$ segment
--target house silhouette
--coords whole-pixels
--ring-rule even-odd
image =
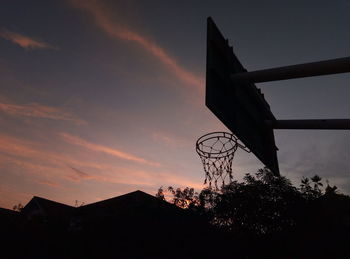
[[[19,245],[25,249],[25,253],[19,253],[17,258],[104,258],[108,257],[119,258],[155,258],[159,257],[176,258],[195,258],[201,255],[205,256],[217,254],[214,250],[204,251],[200,248],[207,240],[209,236],[215,236],[217,232],[206,220],[192,211],[183,209],[141,191],[137,191],[79,207],[74,207],[39,197],[35,196],[26,204],[21,212],[16,214],[21,221],[21,226],[17,233],[20,237],[15,237],[16,245],[8,244],[9,253]],[[40,251],[36,248],[40,243]]]
[[[38,219],[44,222],[55,221],[60,221],[64,220],[69,221],[73,212],[75,208],[71,206],[43,198],[41,197],[35,196],[22,208],[21,212],[27,219],[31,220]]]

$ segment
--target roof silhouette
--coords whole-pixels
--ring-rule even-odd
[[[113,205],[130,205],[131,201],[133,203],[132,207],[133,206],[142,204],[144,202],[148,202],[150,206],[151,204],[156,206],[160,204],[171,207],[178,208],[178,207],[167,202],[159,199],[154,196],[151,195],[139,190],[132,192],[122,195],[111,198],[93,203],[82,206],[79,208],[87,208],[98,207],[100,208]]]
[[[18,221],[18,220],[21,215],[18,211],[11,210],[3,208],[0,208],[0,226],[4,226],[10,222],[14,222]]]
[[[92,220],[93,218],[118,217],[130,217],[142,219],[146,219],[150,217],[160,218],[164,216],[171,217],[178,217],[179,215],[188,214],[188,212],[174,205],[139,190],[119,196],[97,202],[78,207],[74,215],[83,217],[87,220]]]
[[[69,217],[72,212],[74,208],[74,207],[54,201],[43,198],[42,197],[34,196],[24,207],[22,210],[22,213],[30,217],[36,215],[44,216],[45,218],[56,219]]]
[[[133,192],[89,204],[76,207],[71,206],[44,198],[35,196],[24,206],[22,213],[28,217],[41,216],[47,219],[68,219],[72,217],[81,217],[88,221],[99,218],[112,217],[114,218],[119,217],[139,216],[140,218],[144,217],[149,218],[147,215],[151,217],[155,216],[159,217],[167,215],[169,217],[177,217],[180,215],[187,215],[188,212],[166,201],[158,199],[156,197],[138,190]]]
[[[18,258],[37,258],[38,252],[37,244],[40,244],[40,254],[45,258],[157,258],[165,256],[169,258],[195,258],[201,255],[208,255],[208,251],[201,251],[197,249],[211,235],[215,236],[218,232],[197,214],[181,208],[144,192],[138,190],[126,194],[79,207],[74,207],[40,197],[34,196],[23,209],[23,213],[15,213],[23,215],[23,224],[12,223],[6,231],[3,242],[7,243],[9,253],[15,250],[19,244],[23,249],[19,253]]]

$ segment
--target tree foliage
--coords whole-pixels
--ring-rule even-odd
[[[257,235],[281,232],[295,227],[303,216],[302,213],[309,204],[324,195],[335,195],[337,190],[336,186],[330,186],[328,182],[324,192],[323,187],[322,178],[317,175],[310,178],[303,177],[299,188],[294,187],[289,179],[283,176],[276,176],[268,168],[258,170],[255,174],[246,174],[242,182],[234,181],[224,186],[219,190],[208,188],[203,189],[200,193],[195,192],[193,188],[187,187],[183,189],[179,188],[168,187],[167,191],[171,197],[170,202],[181,208],[194,210],[207,217],[212,224],[229,231],[241,232],[259,234]],[[161,186],[156,196],[161,199],[165,199],[164,189]]]
[[[272,172],[265,168],[260,170],[254,175],[246,174],[242,182],[235,181],[223,187],[220,193],[214,201],[212,208],[214,216],[213,222],[217,225],[233,230],[253,232],[259,234],[264,234],[279,231],[295,225],[295,212],[301,199],[301,195],[287,178],[279,176],[275,176]]]
[[[13,210],[16,211],[21,212],[24,207],[21,203],[19,203],[13,206]]]
[[[183,189],[179,188],[174,189],[171,185],[167,188],[167,192],[161,187],[158,190],[156,197],[162,200],[165,200],[166,193],[169,193],[172,197],[170,200],[170,202],[181,208],[186,209],[191,209],[199,207],[200,204],[199,197],[198,193],[192,188],[187,187]]]
[[[318,198],[323,194],[321,189],[323,186],[322,181],[321,183],[322,178],[317,175],[316,175],[310,178],[306,177],[302,177],[300,187],[300,191],[305,199],[309,200],[313,200]],[[337,188],[336,186],[333,187]]]

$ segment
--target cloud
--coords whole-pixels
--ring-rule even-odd
[[[84,180],[92,179],[95,178],[91,175],[76,168],[72,167],[69,167],[73,170],[74,174],[73,175],[71,174],[67,176],[69,178],[74,181],[77,181]]]
[[[151,161],[147,160],[143,158],[132,155],[117,149],[115,149],[101,145],[95,144],[87,141],[75,136],[65,133],[60,133],[60,136],[67,142],[74,145],[80,146],[93,151],[97,152],[101,152],[113,156],[117,157],[121,159],[127,160],[147,165],[159,167],[160,165],[161,164]]]
[[[67,147],[64,152],[57,152],[52,149],[53,145],[42,144],[6,134],[0,133],[0,172],[7,172],[2,176],[3,183],[0,182],[0,206],[8,206],[16,203],[16,199],[22,202],[39,193],[47,193],[47,189],[42,189],[38,185],[56,188],[55,195],[66,196],[68,192],[72,193],[79,189],[89,186],[92,181],[94,189],[89,191],[88,195],[80,198],[88,201],[97,195],[105,192],[109,193],[107,197],[115,195],[115,190],[133,191],[135,188],[142,189],[148,189],[153,195],[159,186],[169,186],[182,187],[189,186],[201,189],[203,185],[190,177],[184,176],[177,171],[171,171],[171,169],[164,169],[164,167],[149,168],[137,163],[128,163],[122,166],[114,159],[105,159],[104,157],[102,162],[94,153],[84,152],[78,152],[75,154]],[[31,187],[29,194],[26,194],[25,198],[17,199],[18,193],[12,193],[9,200],[2,196],[4,187],[9,186],[7,179],[15,179],[16,190],[23,188],[28,190],[28,182],[36,183],[35,188]],[[51,192],[47,198],[57,200],[57,196],[53,197]],[[91,198],[86,198],[89,194]]]
[[[289,151],[284,151],[284,155],[281,157],[280,162],[281,167],[295,183],[298,187],[302,176],[311,177],[317,174],[325,180],[328,179],[331,185],[337,185],[342,193],[350,193],[350,177],[349,173],[350,169],[350,165],[348,162],[350,159],[349,143],[350,145],[350,136],[346,133],[343,134],[345,135],[331,136],[326,131],[322,135],[314,136],[315,137],[309,136],[308,141],[302,143],[308,143],[300,146],[295,140],[293,144],[300,149],[292,153]],[[328,135],[327,137],[321,141],[317,137]]]
[[[59,184],[49,180],[40,180],[36,182],[42,185],[45,185],[51,187],[56,187],[54,188],[59,187],[61,186]]]
[[[32,197],[32,195],[27,193],[23,192],[20,191],[17,186],[10,186],[6,185],[1,182],[0,183],[0,201],[1,207],[5,208],[12,209],[14,205],[20,203],[23,205]]]
[[[187,145],[191,145],[193,143],[187,143],[187,141],[185,141],[185,139],[175,136],[175,135],[163,132],[158,131],[153,133],[152,132],[152,137],[155,141],[167,145],[165,146],[175,147],[173,148],[183,147]]]
[[[162,172],[158,177],[158,181],[156,181],[161,183],[161,185],[167,186],[165,185],[176,187],[190,187],[199,190],[203,189],[204,185],[202,182],[194,181],[189,179],[185,177],[180,176],[180,173],[178,172]]]
[[[18,45],[25,49],[33,49],[31,50],[38,49],[49,49],[58,50],[58,48],[47,43],[18,33],[12,32],[6,29],[1,29],[0,32],[0,37],[1,37],[12,42],[13,43]]]
[[[106,170],[106,165],[84,160],[73,159],[72,156],[65,153],[56,153],[52,150],[45,150],[41,148],[39,144],[31,141],[27,141],[22,139],[5,134],[0,134],[0,166],[11,163],[17,166],[25,167],[27,169],[32,172],[56,172],[57,168],[61,172],[63,167],[66,171],[67,164],[72,165],[75,167],[88,167],[97,170]]]
[[[24,105],[15,104],[13,103],[0,101],[0,111],[1,111],[14,116],[30,117],[37,118],[51,119],[56,120],[69,121],[79,125],[87,124],[87,122],[76,117],[70,113],[59,108],[50,106],[43,105],[36,103],[32,103]]]
[[[87,159],[73,159],[71,155],[58,154],[51,150],[43,150],[38,144],[0,133],[0,169],[4,171],[15,172],[20,172],[21,177],[39,178],[36,182],[42,184],[46,181],[51,181],[60,179],[67,180],[71,182],[79,182],[85,180],[93,180],[101,182],[128,185],[142,185],[151,186],[154,182],[154,178],[151,177],[152,173],[142,170],[126,168],[114,165],[114,163],[99,163],[98,161],[92,162],[95,158]],[[89,168],[93,173],[89,174],[76,167],[83,168]]]
[[[201,77],[194,74],[180,66],[176,60],[161,47],[144,36],[122,24],[116,23],[112,21],[112,16],[108,10],[102,6],[100,1],[90,0],[71,0],[70,2],[77,8],[84,11],[92,16],[97,26],[99,26],[106,34],[112,38],[117,39],[133,42],[137,44],[160,61],[165,67],[169,69],[181,80],[187,84],[195,86],[199,88],[199,89],[203,89],[204,82],[204,78]]]

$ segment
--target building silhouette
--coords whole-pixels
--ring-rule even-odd
[[[210,235],[215,235],[217,230],[198,215],[188,210],[183,209],[141,191],[136,191],[127,194],[79,207],[74,207],[39,197],[35,196],[25,205],[21,212],[17,212],[4,209],[0,209],[0,217],[1,225],[6,225],[7,227],[1,241],[6,245],[6,251],[10,258],[104,258],[108,257],[119,258],[155,258],[159,257],[176,258],[194,258],[200,255],[208,255],[208,251],[204,251],[200,248]]]

